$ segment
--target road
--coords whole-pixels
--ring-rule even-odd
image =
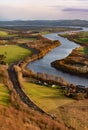
[[[29,97],[25,94],[20,85],[18,81],[18,79],[16,73],[14,69],[14,64],[12,64],[9,68],[8,70],[9,76],[14,88],[22,101],[27,105],[35,110],[36,110],[42,113],[43,115],[44,113],[48,115],[46,112],[45,112],[35,104],[33,103]]]

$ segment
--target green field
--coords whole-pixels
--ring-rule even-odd
[[[18,34],[13,33],[15,34],[9,34],[8,32],[4,31],[0,31],[0,37],[5,37],[9,36],[7,37],[14,36],[18,36]]]
[[[8,33],[4,31],[0,31],[0,36],[8,36]]]
[[[2,105],[6,105],[7,106],[10,100],[9,92],[6,86],[2,84],[0,84],[0,104]]]
[[[82,38],[78,38],[79,41],[83,43],[88,42],[88,38],[84,38],[86,37]]]
[[[57,112],[55,113],[60,114],[59,111],[59,107],[66,104],[73,102],[74,100],[68,98],[64,96],[64,95],[61,89],[59,88],[58,90],[56,87],[52,88],[48,87],[35,84],[30,83],[28,82],[24,82],[24,90],[26,93],[33,101],[34,102],[40,107],[47,112],[51,113],[55,112],[53,113]]]
[[[78,42],[83,45],[84,44],[88,45],[88,38],[86,37],[81,37],[79,38],[74,38],[75,42]]]
[[[43,31],[39,34],[44,35],[50,33],[49,31]]]
[[[78,52],[84,55],[88,55],[88,48],[86,47],[80,47],[79,49],[78,47]]]
[[[0,54],[5,54],[6,56],[6,60],[5,58],[6,63],[12,63],[18,60],[23,59],[31,54],[31,51],[22,47],[15,45],[1,45],[0,48]]]
[[[65,38],[69,36],[69,34],[67,33],[63,33],[65,34],[60,34],[60,36],[65,37]]]
[[[72,38],[76,41],[82,43],[80,42],[84,43],[87,42],[88,44],[88,32],[77,32],[79,33],[75,33],[75,35],[73,34],[72,34],[74,37]],[[66,33],[64,34],[60,34],[61,36],[66,37],[71,36],[71,35],[70,33]],[[76,35],[76,34],[77,34],[78,35]]]
[[[74,41],[79,43],[83,45],[88,45],[88,32],[78,32],[80,33],[76,33],[78,34],[74,36],[74,33],[73,36],[75,37],[72,38]],[[70,33],[64,33],[66,34],[61,34],[61,36],[66,37],[70,36],[70,37],[72,36],[68,34]]]

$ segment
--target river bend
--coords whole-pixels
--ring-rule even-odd
[[[63,77],[63,78],[71,83],[75,84],[86,85],[84,86],[88,85],[88,79],[83,77],[76,76],[66,73],[63,72],[55,69],[56,68],[51,67],[51,62],[53,62],[53,61],[62,59],[68,56],[72,51],[74,49],[80,46],[80,45],[77,44],[68,40],[69,39],[58,36],[58,33],[50,33],[52,34],[47,34],[43,36],[45,37],[52,40],[59,40],[61,43],[62,44],[58,47],[57,47],[50,52],[44,57],[43,58],[30,63],[31,64],[28,64],[27,68],[29,68],[35,71],[36,72],[44,72],[50,74],[52,74]],[[87,32],[87,29],[86,30]]]

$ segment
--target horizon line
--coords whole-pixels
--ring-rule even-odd
[[[15,19],[11,20],[0,20],[0,22],[4,22],[7,21],[5,22],[9,21],[7,22],[20,21],[60,21],[67,20],[65,21],[70,20],[70,21],[74,20],[87,21],[88,21],[88,20],[82,19],[55,19],[57,20],[49,19],[40,19],[42,20],[36,19],[32,19],[28,20],[22,19]]]

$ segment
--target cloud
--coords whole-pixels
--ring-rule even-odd
[[[88,12],[88,9],[80,8],[64,8],[66,9],[62,9],[62,11],[73,12]]]
[[[0,19],[78,19],[76,18],[83,19],[88,19],[88,0],[37,0],[38,1],[36,4],[36,0],[15,0],[16,1],[8,0],[4,0],[0,2]]]

